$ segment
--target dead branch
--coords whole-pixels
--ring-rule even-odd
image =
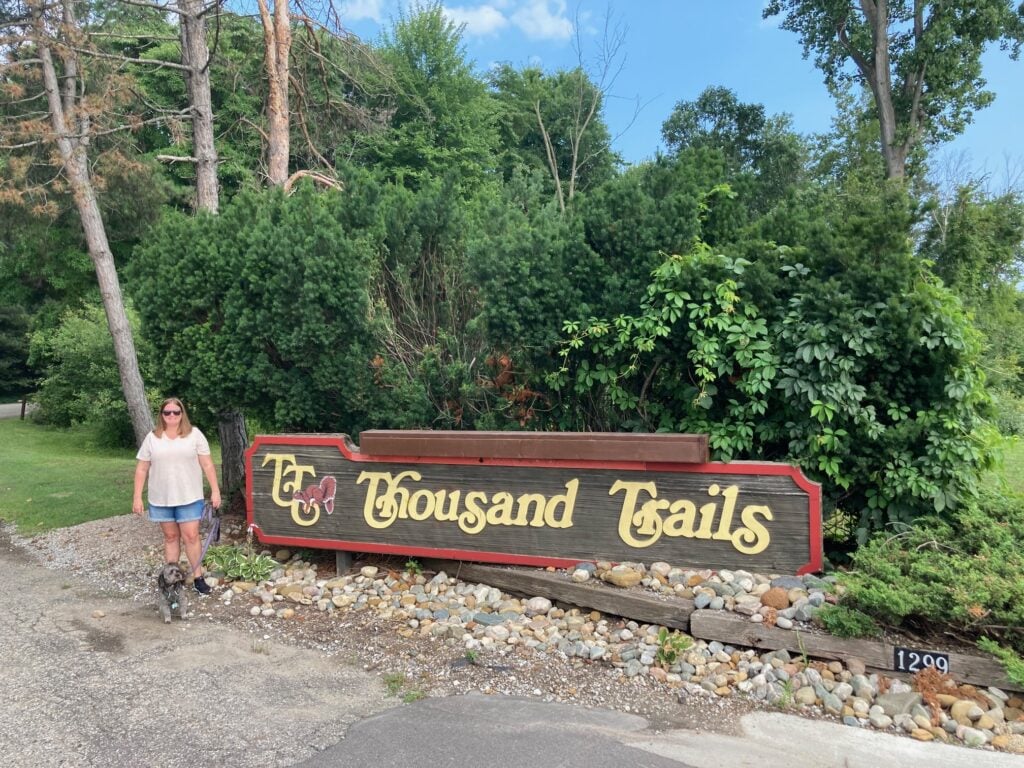
[[[290,175],[282,187],[287,194],[291,194],[294,184],[301,178],[309,178],[323,187],[340,191],[344,188],[341,182],[326,175],[315,171],[305,170],[299,170]]]

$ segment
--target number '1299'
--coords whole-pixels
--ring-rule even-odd
[[[895,646],[894,651],[894,671],[914,673],[929,667],[933,667],[941,673],[948,673],[950,668],[948,654],[936,652],[910,649]]]

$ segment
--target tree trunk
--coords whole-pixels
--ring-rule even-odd
[[[264,29],[265,67],[268,78],[268,152],[267,159],[269,184],[273,186],[283,186],[289,177],[290,134],[289,89],[291,33],[288,0],[275,0],[272,15],[265,0],[258,0],[261,20]]]
[[[203,10],[202,0],[178,0],[181,13],[180,28],[182,55],[182,64],[189,68],[185,75],[186,87],[192,116],[193,138],[193,154],[196,164],[196,209],[217,214],[219,204],[217,172],[217,155],[214,143],[213,119],[209,67],[210,54],[207,43],[205,18],[201,14]]]
[[[897,138],[897,121],[892,96],[889,47],[889,17],[887,0],[861,0],[862,11],[871,29],[873,47],[870,71],[864,73],[867,77],[875,102],[879,117],[880,139],[888,179],[903,179],[905,174],[906,151]]]
[[[192,113],[194,154],[196,162],[196,210],[217,214],[219,206],[217,175],[217,155],[214,143],[212,103],[208,64],[210,55],[207,43],[205,19],[201,16],[203,0],[178,0],[181,13],[182,64],[189,68],[186,75],[187,92]],[[228,508],[232,508],[239,491],[244,490],[245,474],[244,452],[248,444],[243,412],[234,410],[220,412],[218,419],[218,433],[221,445],[221,486],[223,501]]]
[[[41,63],[51,125],[83,229],[90,257],[94,265],[117,361],[122,387],[137,443],[141,444],[153,426],[152,420],[139,367],[131,329],[125,309],[115,265],[90,177],[85,145],[88,123],[87,119],[74,120],[78,70],[73,51],[64,49],[70,60],[65,62],[64,72],[65,84],[63,103],[50,45],[44,31],[41,11],[34,12],[38,34],[37,45]],[[64,22],[74,28],[74,19],[68,6],[64,6]],[[77,121],[77,135],[73,135],[68,128]]]
[[[244,491],[245,483],[244,451],[249,446],[244,416],[240,411],[227,411],[219,415],[218,433],[221,445],[222,457],[222,496],[229,510],[237,505],[233,502]]]

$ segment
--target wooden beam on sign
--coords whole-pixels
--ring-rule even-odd
[[[490,459],[604,461],[655,463],[685,463],[704,464],[709,461],[708,435],[647,433],[572,433],[407,430],[366,430],[359,434],[359,449],[361,453],[376,456],[473,458]]]
[[[670,596],[660,597],[611,586],[599,581],[580,583],[568,581],[565,577],[538,570],[492,567],[463,561],[427,560],[424,565],[430,570],[444,572],[464,582],[477,582],[509,592],[530,597],[536,596],[637,621],[684,630],[688,630],[694,606],[692,600]]]

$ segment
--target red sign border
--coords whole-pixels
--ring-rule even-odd
[[[288,435],[274,436],[258,435],[245,453],[246,473],[246,516],[249,529],[255,532],[261,542],[280,545],[392,555],[406,555],[431,558],[542,567],[568,568],[580,562],[579,558],[555,558],[473,550],[427,548],[338,540],[312,539],[297,537],[265,535],[254,520],[252,458],[261,447],[272,445],[319,446],[334,447],[349,461],[364,463],[391,463],[592,469],[613,469],[701,474],[752,474],[790,477],[809,497],[809,537],[810,549],[808,562],[797,570],[796,575],[818,572],[823,569],[823,547],[821,501],[821,485],[808,479],[799,467],[780,463],[738,461],[727,463],[710,462],[701,464],[625,461],[587,461],[491,458],[433,457],[368,455],[358,452],[347,437],[316,435]]]

